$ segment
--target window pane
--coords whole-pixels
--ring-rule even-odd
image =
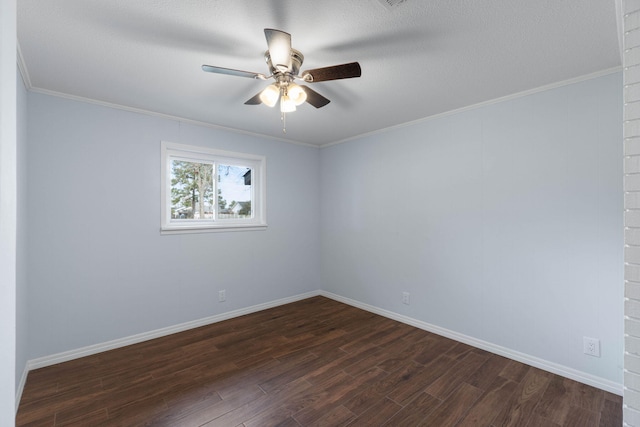
[[[178,219],[190,219],[192,220],[213,219],[212,196],[213,198],[213,183],[212,179],[213,165],[209,163],[202,163],[176,160],[172,160],[171,165],[171,216],[172,220]]]
[[[217,169],[218,177],[218,219],[225,219],[252,218],[252,189],[251,180],[252,170],[250,167],[219,164]]]
[[[266,156],[218,150],[210,148],[179,144],[162,141],[161,148],[161,234],[172,234],[266,229],[265,191],[266,187]]]

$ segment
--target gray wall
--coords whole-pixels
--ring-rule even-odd
[[[622,218],[621,72],[402,127],[321,150],[321,230],[323,286],[325,290],[502,347],[621,384],[623,359]],[[601,358],[583,355],[583,335],[601,339]],[[401,291],[411,292],[411,305],[402,305]]]
[[[319,158],[318,149],[181,123],[174,121],[30,92],[28,102],[28,202],[29,358],[37,358],[154,330],[319,289]],[[267,230],[173,235],[160,235],[160,140],[265,155],[267,159]],[[226,303],[217,303],[219,289],[226,289]]]
[[[17,209],[17,241],[16,286],[16,387],[18,387],[28,359],[28,325],[27,316],[28,294],[27,290],[28,280],[28,274],[27,261],[28,257],[27,244],[27,179],[28,175],[27,168],[27,144],[28,140],[27,129],[27,93],[21,77],[18,73],[17,86]]]
[[[4,425],[12,420],[15,410],[16,336],[16,265],[17,261],[16,250],[17,228],[16,210],[17,188],[17,136],[16,95],[16,0],[0,1],[0,424]]]

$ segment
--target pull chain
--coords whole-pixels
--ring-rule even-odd
[[[283,99],[287,94],[287,90],[286,85],[281,85],[280,88],[280,93],[281,113],[281,119],[283,127],[283,133],[286,134],[286,121],[285,114],[286,114],[282,109],[282,105]]]

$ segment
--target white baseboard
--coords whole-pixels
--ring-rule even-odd
[[[582,383],[619,395],[623,395],[623,385],[609,380],[522,353],[462,334],[393,312],[389,311],[329,292],[320,290],[305,293],[224,313],[217,315],[106,342],[30,360],[27,363],[16,393],[16,411],[17,411],[26,380],[29,371],[99,353],[211,324],[320,295],[427,331],[479,348]]]
[[[25,366],[20,379],[17,390],[16,389],[15,404],[15,409],[16,415],[18,411],[21,398],[26,382],[27,377],[29,372],[29,367],[28,362]]]
[[[326,297],[388,318],[437,334],[472,346],[561,376],[622,396],[623,392],[623,385],[612,381],[542,359],[465,335],[396,313],[325,291],[320,291],[319,294]]]
[[[286,304],[319,295],[319,290],[310,292],[248,307],[168,327],[155,330],[85,347],[38,358],[27,361],[27,370],[32,370],[72,360],[91,355],[161,337],[230,319]]]

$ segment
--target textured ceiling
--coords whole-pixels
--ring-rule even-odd
[[[377,0],[204,1],[136,0],[19,0],[18,5],[18,41],[28,84],[32,90],[57,93],[153,112],[290,141],[324,145],[418,119],[558,82],[621,66],[614,0],[408,0],[389,10]],[[306,103],[287,116],[287,133],[283,135],[279,111],[262,105],[248,106],[243,103],[268,84],[264,81],[202,72],[201,64],[207,64],[269,74],[263,56],[266,46],[263,28],[275,28],[292,33],[292,46],[306,56],[301,70],[357,61],[362,65],[362,78],[315,83],[310,86],[332,102],[319,110]]]

